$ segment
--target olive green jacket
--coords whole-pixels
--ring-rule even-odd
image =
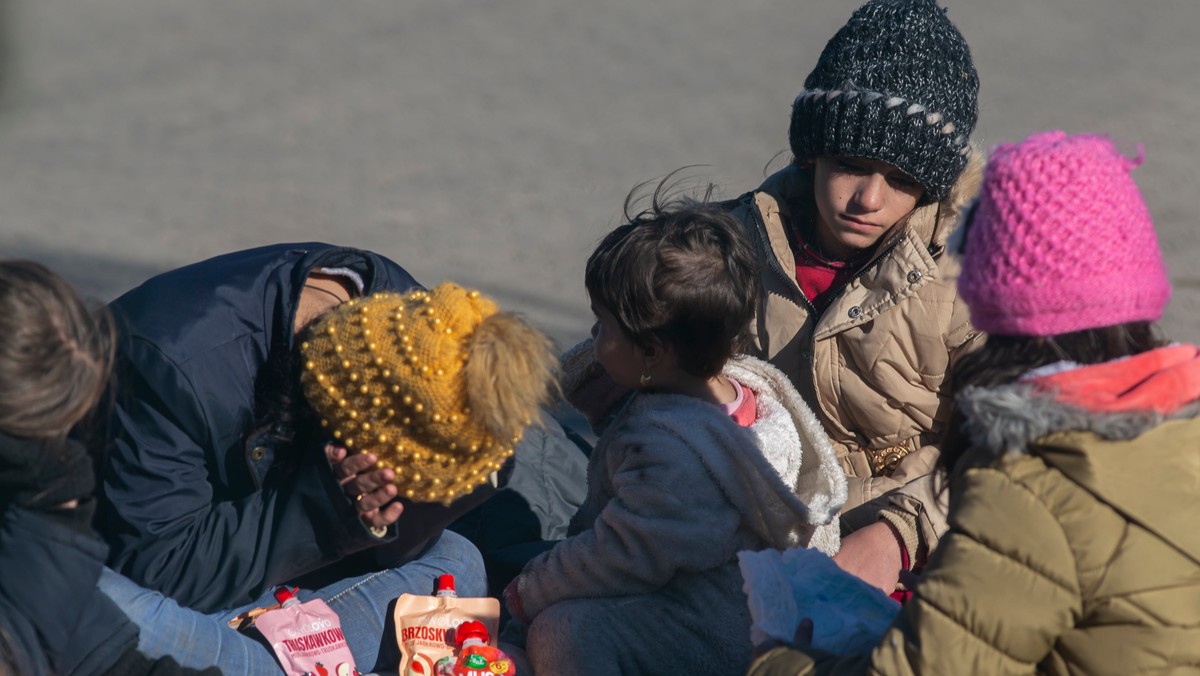
[[[956,359],[979,345],[981,334],[970,325],[968,309],[956,294],[957,260],[947,250],[947,242],[963,211],[977,193],[982,171],[981,153],[976,153],[946,200],[918,207],[907,220],[894,227],[879,244],[876,255],[819,316],[797,286],[794,257],[788,242],[787,226],[813,199],[811,181],[795,164],[769,177],[758,189],[735,200],[731,210],[757,244],[764,266],[753,354],[771,362],[787,374],[823,423],[850,483],[845,512],[931,473],[950,412],[950,400],[944,386]],[[944,505],[937,506],[934,493],[921,485],[889,500],[909,516],[901,530],[912,555],[919,539],[932,547],[945,528]],[[870,457],[891,448],[907,453],[889,476],[874,469]],[[859,520],[855,526],[874,520],[874,510]]]
[[[1200,419],[1197,404],[1190,404],[1167,419],[1151,413],[1092,413],[1064,405],[1024,383],[969,392],[961,399],[974,447],[957,467],[951,486],[950,527],[914,596],[870,655],[840,658],[824,653],[778,648],[761,657],[748,672],[754,676],[806,674],[1069,674],[1200,673],[1200,491]]]

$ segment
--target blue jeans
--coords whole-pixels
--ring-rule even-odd
[[[389,610],[393,600],[403,593],[431,594],[436,577],[444,573],[454,574],[459,595],[465,597],[485,596],[487,587],[482,560],[476,548],[459,535],[446,530],[437,543],[418,559],[398,567],[349,577],[313,590],[301,589],[297,596],[303,601],[321,597],[338,614],[344,634],[360,672],[396,669],[399,655]],[[194,668],[215,666],[228,674],[280,674],[281,668],[269,646],[228,627],[228,620],[246,610],[276,603],[271,593],[243,607],[207,614],[183,607],[158,592],[148,590],[105,567],[98,583],[101,591],[114,601],[140,629],[139,650],[151,658],[170,656],[184,666]]]

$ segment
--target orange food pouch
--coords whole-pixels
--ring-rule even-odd
[[[474,620],[484,624],[490,636],[495,636],[498,629],[500,610],[499,600],[494,598],[460,598],[455,594],[453,575],[442,575],[438,579],[436,596],[404,594],[397,599],[394,612],[394,618],[401,658],[399,676],[435,676],[440,661],[454,662],[456,649],[455,637],[458,626],[464,622]]]

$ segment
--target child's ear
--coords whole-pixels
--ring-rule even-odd
[[[650,337],[645,347],[642,348],[643,366],[644,370],[649,371],[662,362],[667,356],[670,351],[669,346],[660,339],[656,337]]]

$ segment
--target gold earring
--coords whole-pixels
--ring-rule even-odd
[[[647,373],[643,373],[640,377],[640,383],[642,387],[647,386],[651,381],[651,376]]]

